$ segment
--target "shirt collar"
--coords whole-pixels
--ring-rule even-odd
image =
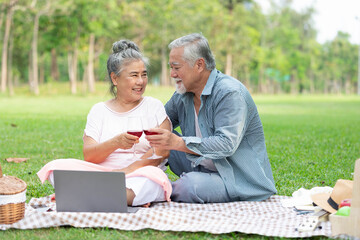
[[[218,73],[217,69],[213,69],[210,74],[207,82],[203,90],[202,95],[211,95],[212,90],[215,83],[215,80],[218,74]],[[192,101],[193,99],[194,94],[189,92],[186,93],[181,95],[181,98],[184,103],[187,103],[188,101]]]
[[[210,74],[207,82],[203,90],[202,95],[211,95],[212,90],[215,83],[216,75],[217,77],[218,71],[215,69],[213,69]]]

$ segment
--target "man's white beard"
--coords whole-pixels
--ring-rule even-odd
[[[182,80],[179,85],[177,82],[179,79],[173,79],[175,82],[176,92],[179,94],[184,94],[188,91],[187,90],[183,84]]]

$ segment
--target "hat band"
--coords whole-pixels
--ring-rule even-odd
[[[328,203],[333,209],[338,210],[338,205],[330,196],[329,199],[327,201]]]

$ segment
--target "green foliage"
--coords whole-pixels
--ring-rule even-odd
[[[44,82],[51,81],[51,50],[56,50],[57,63],[61,81],[69,81],[69,58],[77,53],[77,80],[86,80],[85,69],[88,60],[90,35],[95,35],[95,72],[97,80],[102,80],[106,71],[103,59],[108,56],[113,42],[126,38],[135,41],[151,61],[150,70],[152,83],[158,81],[163,69],[167,67],[168,50],[167,45],[175,38],[193,32],[201,32],[209,39],[210,45],[216,57],[218,70],[230,69],[233,76],[243,82],[255,92],[266,93],[355,93],[357,81],[357,62],[358,46],[350,43],[348,34],[340,32],[336,38],[322,45],[316,42],[316,30],[313,25],[315,10],[311,7],[298,12],[291,8],[292,0],[280,1],[273,1],[269,13],[264,14],[256,2],[249,0],[211,0],[207,1],[199,0],[190,1],[180,0],[127,1],[111,0],[106,1],[66,0],[51,1],[48,9],[44,7],[48,1],[40,0],[33,6],[31,0],[17,2],[12,16],[11,38],[13,42],[12,63],[13,82],[16,87],[29,82],[30,51],[34,25],[34,15],[46,9],[40,16],[39,23],[38,51],[40,72],[44,77]],[[2,1],[0,9],[0,40],[4,38],[4,22],[9,1]],[[283,76],[289,76],[289,82],[279,82],[266,73],[266,69],[273,69]]]

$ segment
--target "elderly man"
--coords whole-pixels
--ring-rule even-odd
[[[276,192],[270,164],[266,150],[263,128],[255,103],[245,86],[238,80],[226,75],[215,69],[215,61],[207,40],[202,34],[194,33],[175,40],[169,44],[170,51],[169,62],[171,70],[171,76],[176,83],[176,91],[165,106],[167,114],[172,122],[174,128],[180,126],[181,134],[157,128],[158,135],[146,136],[153,147],[171,150],[168,162],[171,170],[181,178],[172,183],[173,191],[171,198],[173,201],[193,203],[206,203],[240,201],[257,201],[267,199]]]

